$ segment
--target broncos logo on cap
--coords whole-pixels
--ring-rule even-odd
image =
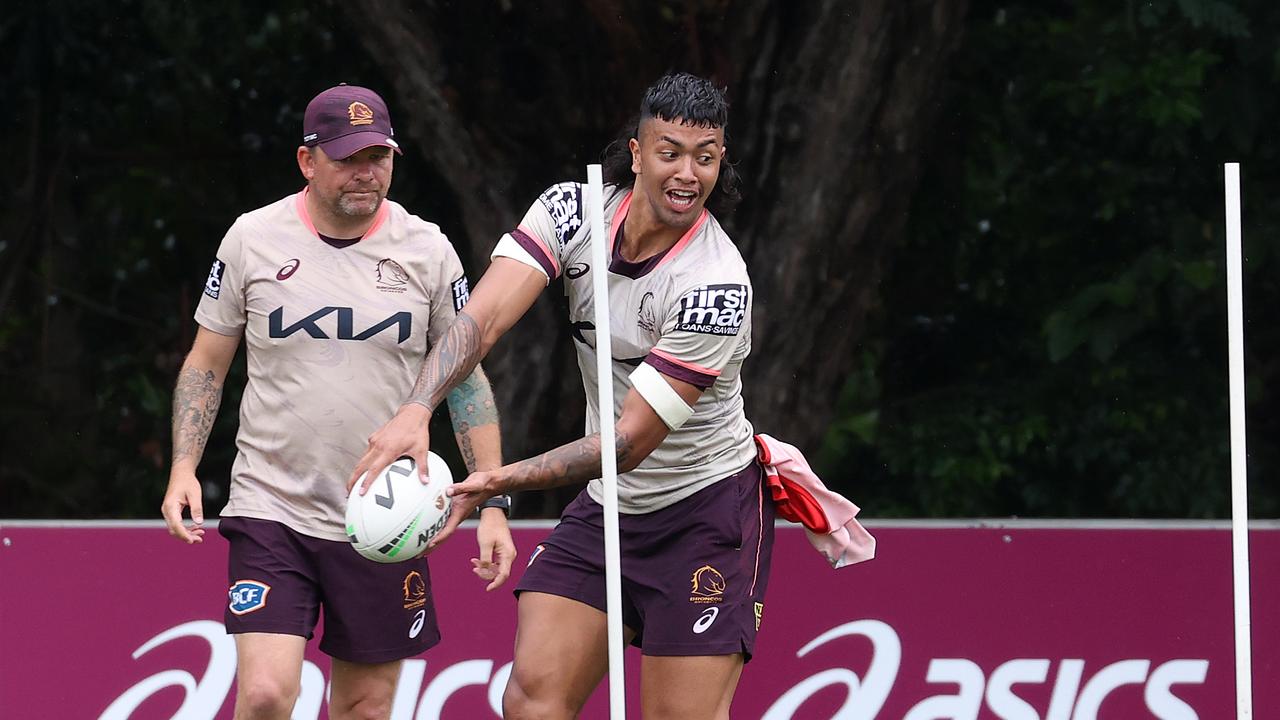
[[[362,102],[357,101],[351,103],[348,107],[348,117],[352,126],[367,125],[372,124],[374,120],[374,111]]]

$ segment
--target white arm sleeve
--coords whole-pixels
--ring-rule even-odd
[[[646,401],[672,431],[678,429],[692,415],[693,410],[655,368],[645,363],[641,363],[629,378],[634,388]]]
[[[546,276],[546,271],[538,261],[512,238],[510,234],[504,234],[491,253],[491,259],[497,257],[507,257],[533,267]],[[551,278],[547,276],[548,285]]]

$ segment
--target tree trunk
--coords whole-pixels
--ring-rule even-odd
[[[393,80],[407,147],[417,150],[452,193],[463,231],[451,234],[476,273],[487,265],[487,252],[544,185],[583,174],[582,168],[636,109],[643,88],[673,66],[701,72],[728,86],[733,108],[728,147],[745,179],[743,206],[726,221],[750,268],[756,292],[754,350],[746,368],[746,400],[756,426],[815,451],[834,412],[833,400],[851,368],[892,249],[902,233],[948,61],[958,42],[968,0],[831,0],[781,4],[768,0],[707,0],[685,4],[683,16],[642,0],[584,0],[579,9],[502,7],[382,0],[346,8],[365,46]],[[583,398],[555,289],[486,360],[504,412],[504,444],[509,455],[523,457],[580,435]],[[536,116],[563,132],[530,134],[528,119]]]
[[[834,401],[854,363],[869,311],[878,303],[880,282],[902,233],[930,135],[949,58],[958,44],[967,0],[828,2],[788,3],[785,13],[768,1],[750,3],[761,23],[743,30],[753,34],[729,46],[749,49],[737,63],[743,68],[737,111],[738,144],[751,200],[734,217],[734,234],[746,258],[756,292],[754,347],[744,377],[749,412],[760,431],[783,433],[799,446],[816,450],[834,413]]]

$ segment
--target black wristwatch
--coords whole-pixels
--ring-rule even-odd
[[[510,516],[511,504],[511,499],[509,495],[504,494],[494,496],[485,501],[480,505],[480,509],[493,508],[500,508],[508,518]]]

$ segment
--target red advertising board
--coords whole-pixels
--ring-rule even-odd
[[[745,669],[731,716],[736,719],[1061,720],[1220,719],[1234,717],[1235,693],[1230,533],[1224,524],[867,523],[880,544],[877,560],[836,571],[828,567],[796,527],[781,524],[756,657]],[[173,541],[159,524],[50,525],[1,522],[0,535],[0,718],[178,718],[190,720],[231,717],[235,654],[221,621],[226,598],[225,543],[215,530],[200,547]],[[439,647],[404,664],[393,716],[397,720],[495,718],[511,657],[516,606],[508,588],[487,595],[469,571],[474,528],[461,533],[433,556],[432,571],[444,639]],[[1260,523],[1251,533],[1254,717],[1280,717],[1280,526]],[[328,717],[324,702],[329,664],[309,643],[301,697],[292,717],[305,720]],[[522,560],[548,531],[549,524],[516,524]],[[583,713],[583,718],[606,718],[606,682]],[[639,656],[629,649],[626,686],[637,689]],[[629,716],[639,718],[638,698],[629,696]]]

